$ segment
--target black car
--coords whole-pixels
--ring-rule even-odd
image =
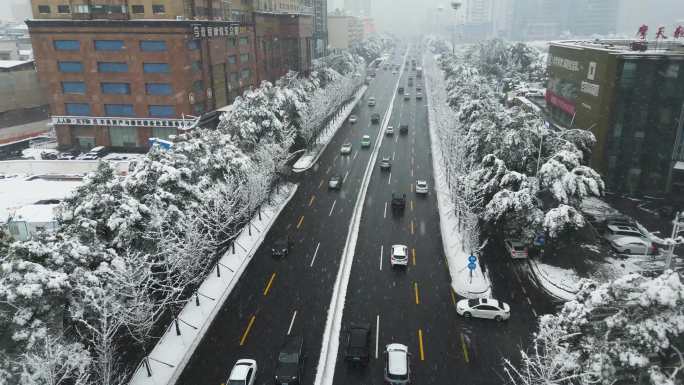
[[[346,341],[345,360],[351,363],[357,363],[366,364],[369,362],[370,354],[369,352],[370,348],[370,327],[367,323],[362,325],[351,325],[346,331]]]
[[[391,169],[391,162],[389,157],[383,157],[379,163],[379,166],[382,171],[390,171]]]
[[[289,248],[291,243],[288,235],[285,235],[275,240],[272,250],[272,256],[277,257],[283,257],[289,254]]]
[[[380,120],[380,117],[379,113],[373,113],[371,116],[371,123],[374,124],[378,124]]]
[[[408,134],[408,124],[401,124],[400,127],[400,134]]]
[[[404,92],[404,87],[398,87],[397,93],[398,92],[399,94],[403,94]]]
[[[394,193],[395,192],[392,193],[391,206],[394,210],[395,209],[403,210],[405,208],[406,204],[406,194]]]
[[[301,384],[301,380],[304,370],[303,343],[303,337],[299,336],[289,337],[282,346],[278,354],[274,376],[274,383],[280,385],[280,384],[297,385]]]

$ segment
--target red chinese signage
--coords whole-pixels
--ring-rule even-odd
[[[552,91],[547,88],[545,98],[547,103],[555,106],[570,115],[575,115],[576,106],[574,102],[560,96],[552,92]]]

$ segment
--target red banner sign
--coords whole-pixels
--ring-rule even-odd
[[[552,92],[552,91],[547,88],[545,98],[548,104],[554,105],[570,115],[575,115],[576,106],[574,102],[560,96]]]

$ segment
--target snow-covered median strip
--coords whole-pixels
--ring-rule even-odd
[[[454,208],[450,198],[443,167],[441,146],[437,131],[438,130],[437,111],[433,104],[431,86],[439,87],[440,85],[430,83],[441,81],[434,76],[441,76],[441,71],[434,64],[434,59],[430,60],[430,68],[426,70],[426,79],[425,83],[428,112],[429,127],[435,188],[440,218],[440,228],[444,250],[451,278],[451,286],[457,295],[468,298],[487,298],[491,296],[491,286],[489,278],[481,269],[481,264],[477,262],[476,267],[472,272],[467,268],[468,264],[469,251],[464,250],[463,234],[460,232],[458,219],[454,213]],[[444,101],[436,100],[437,104]],[[441,82],[442,88],[445,83]]]
[[[316,140],[314,148],[304,153],[293,166],[292,170],[296,173],[301,173],[311,168],[317,161],[326,148],[329,143],[336,133],[339,128],[343,125],[352,111],[367,89],[367,85],[363,85],[356,93],[352,102],[347,104],[331,123],[320,133]]]
[[[533,258],[529,260],[532,272],[536,277],[538,282],[547,293],[560,299],[565,301],[569,301],[575,299],[575,295],[579,290],[578,283],[580,282],[580,278],[573,269],[566,269],[546,264],[536,262]]]
[[[147,363],[141,362],[130,381],[129,385],[168,385],[176,382],[194,351],[211,325],[214,318],[223,305],[274,222],[295,193],[298,185],[289,183],[280,187],[280,193],[272,197],[272,204],[263,206],[260,220],[258,215],[252,219],[252,231],[250,236],[246,228],[236,239],[235,252],[228,250],[219,261],[220,277],[214,272],[207,277],[198,290],[199,306],[195,297],[189,300],[178,316],[178,324],[171,323],[148,357]],[[176,334],[179,329],[180,335]]]

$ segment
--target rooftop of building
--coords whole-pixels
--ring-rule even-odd
[[[33,60],[0,60],[0,70],[3,72],[14,70],[24,69],[29,68],[33,68]]]
[[[596,51],[601,51],[608,54],[639,57],[648,56],[680,56],[684,59],[684,41],[671,40],[667,41],[641,40],[581,40],[559,41],[548,43],[552,46],[563,47],[573,49],[586,49]]]
[[[65,176],[61,178],[57,176],[44,177],[40,176],[12,175],[0,176],[0,224],[5,223],[10,215],[14,215],[16,211],[22,207],[29,205],[44,204],[52,204],[64,200],[82,183],[81,176]]]

